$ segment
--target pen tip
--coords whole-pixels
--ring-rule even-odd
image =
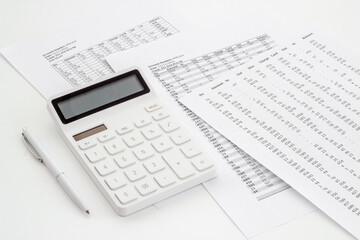
[[[86,213],[89,214],[90,214],[89,210],[86,210]]]

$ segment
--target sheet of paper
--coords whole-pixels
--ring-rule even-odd
[[[248,64],[238,73],[222,77],[184,97],[181,101],[204,120],[235,144],[276,174],[356,237],[360,239],[360,144],[359,140],[360,122],[360,57],[356,56],[326,35],[322,33],[311,31],[294,40],[291,43],[270,51],[256,60]]]
[[[168,8],[159,9],[149,6],[136,8],[136,14],[132,11],[123,11],[119,15],[119,5],[97,10],[96,14],[85,17],[81,21],[57,27],[49,32],[24,42],[19,43],[0,50],[7,60],[46,98],[73,87],[96,79],[113,71],[109,65],[104,61],[104,57],[140,46],[156,40],[168,38],[179,33],[190,26],[186,19]]]
[[[275,38],[267,33],[271,26],[271,21],[264,25],[263,21],[257,21],[255,15],[251,16],[243,14],[243,18],[233,19],[228,23],[221,22],[220,26],[210,26],[208,30],[197,34],[190,33],[174,36],[170,41],[153,43],[147,47],[140,47],[131,52],[111,56],[106,59],[115,70],[120,70],[133,65],[141,68],[158,94],[173,112],[192,133],[203,146],[218,162],[219,173],[218,177],[204,184],[206,188],[239,228],[248,238],[285,223],[294,218],[311,211],[313,207],[284,182],[204,122],[188,109],[179,103],[178,98],[187,94],[198,87],[216,78],[221,74],[234,70],[256,55],[269,50],[275,46]]]

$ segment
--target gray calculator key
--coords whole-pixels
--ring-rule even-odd
[[[129,124],[125,125],[124,125],[116,130],[116,131],[119,135],[123,135],[132,131],[133,131],[134,128]]]
[[[180,147],[181,151],[187,158],[191,158],[196,156],[200,154],[201,152],[197,146],[196,146],[191,142],[184,144],[181,148]]]
[[[136,161],[134,156],[129,152],[126,151],[122,153],[117,155],[113,158],[116,163],[120,168],[124,168],[129,166],[135,163]]]
[[[128,179],[132,182],[134,182],[145,177],[146,175],[146,174],[143,168],[140,168],[140,167],[136,165],[124,170],[124,172]]]
[[[159,185],[159,186],[163,188],[171,185],[175,183],[176,182],[176,178],[173,173],[172,173],[168,170],[166,170],[156,175],[155,180]]]
[[[124,142],[125,142],[128,147],[134,147],[139,145],[143,143],[144,141],[141,136],[137,133],[133,133],[129,134],[123,137]]]
[[[122,173],[118,172],[116,172],[106,177],[104,181],[108,186],[110,189],[114,190],[126,185],[127,183],[125,178],[124,177]]]
[[[79,147],[81,150],[85,150],[95,146],[98,144],[94,141],[90,140],[86,140],[82,141],[80,144],[79,142]]]
[[[208,159],[205,157],[201,156],[196,158],[195,158],[191,160],[192,163],[195,168],[199,171],[203,171],[213,166],[212,162]]]
[[[156,191],[157,189],[154,183],[148,178],[148,179],[141,180],[141,181],[136,184],[135,183],[135,187],[139,193],[143,196],[147,195]]]
[[[100,162],[95,165],[95,168],[97,171],[101,176],[105,176],[116,171],[116,167],[115,167],[113,162],[110,162],[109,160],[105,160]]]
[[[122,204],[126,204],[133,201],[137,199],[137,195],[134,189],[126,186],[127,187],[122,188],[117,191],[115,195]]]
[[[115,135],[109,132],[104,132],[98,135],[100,136],[96,137],[99,139],[97,140],[103,143],[115,138]]]
[[[104,147],[106,150],[110,155],[114,155],[121,152],[125,150],[125,146],[124,145],[121,141],[122,140],[118,139],[113,141],[112,141],[105,144]]]
[[[170,167],[180,179],[184,179],[194,175],[194,171],[188,160],[183,157],[180,157],[178,153],[174,151],[179,151],[177,150],[171,150],[163,154],[163,158],[167,163]]]
[[[167,133],[169,133],[178,129],[179,129],[180,126],[174,121],[170,119],[167,119],[163,121],[159,124],[163,131]]]
[[[161,105],[157,103],[156,103],[149,105],[145,107],[145,110],[148,112],[152,112],[157,110],[161,108]]]
[[[99,147],[95,147],[85,153],[85,155],[89,161],[93,163],[96,162],[97,162],[106,158],[106,156],[103,149]]]

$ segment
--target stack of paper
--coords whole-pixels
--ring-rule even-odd
[[[280,177],[356,237],[360,239],[360,144],[359,140],[360,122],[360,75],[359,56],[355,56],[325,35],[312,31],[305,34],[286,45],[282,45],[246,65],[235,74],[223,76],[180,100],[184,104],[231,141],[244,150]]]

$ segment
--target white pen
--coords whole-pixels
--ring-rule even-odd
[[[60,170],[40,145],[33,133],[26,127],[23,131],[22,135],[24,139],[27,146],[32,154],[39,160],[47,166],[47,167],[68,195],[78,206],[82,210],[89,214],[89,210],[85,206],[79,195],[75,189],[66,177],[63,171]]]

